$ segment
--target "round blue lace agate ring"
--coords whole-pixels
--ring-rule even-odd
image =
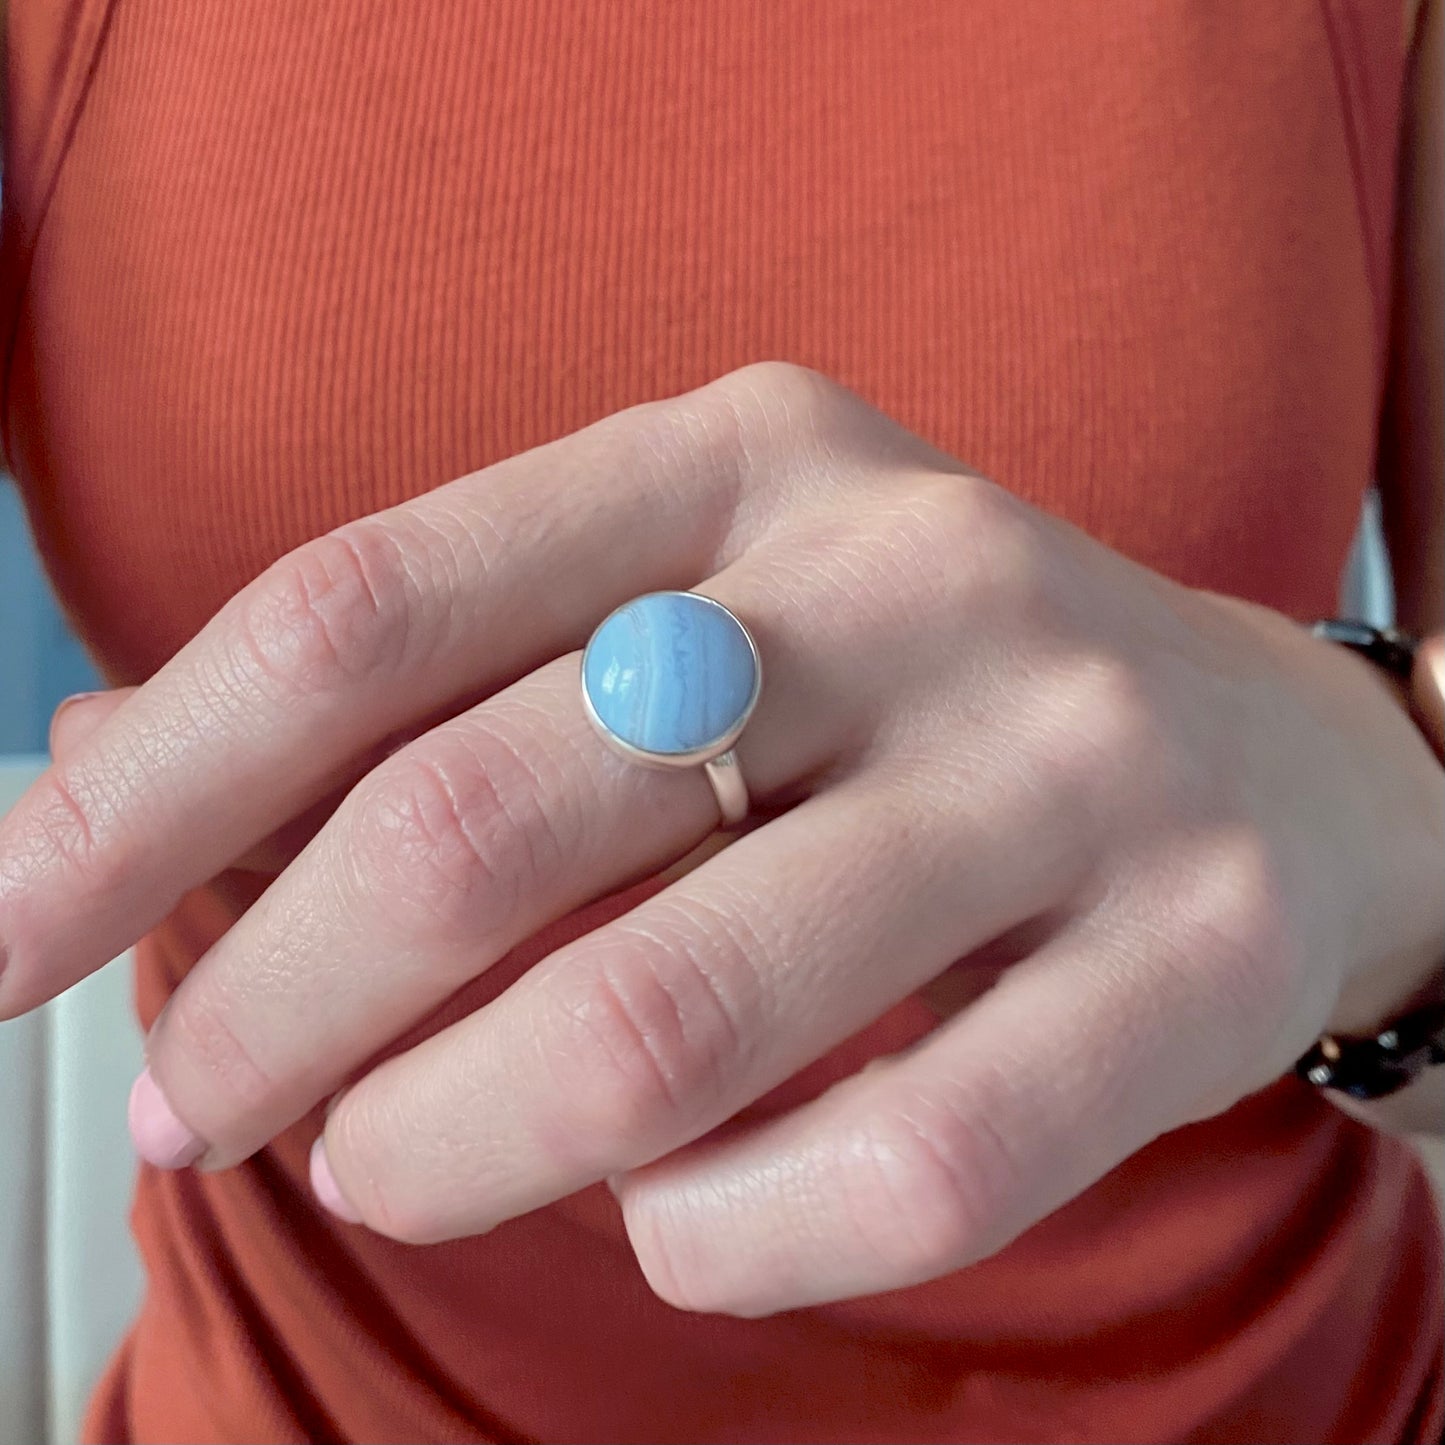
[[[744,625],[731,611],[711,598],[683,590],[643,594],[613,611],[595,630],[582,656],[582,688],[587,714],[606,740],[630,758],[649,764],[674,767],[705,766],[727,823],[739,822],[747,810],[747,795],[732,750],[756,704],[761,690],[761,667],[756,645]]]

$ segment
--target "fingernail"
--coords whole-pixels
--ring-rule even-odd
[[[311,1149],[309,1168],[311,1186],[318,1201],[332,1214],[349,1223],[362,1223],[361,1216],[344,1197],[337,1183],[328,1161],[323,1137],[318,1137]]]
[[[136,1079],[130,1095],[128,1111],[129,1129],[136,1149],[142,1159],[161,1169],[178,1169],[194,1163],[206,1149],[205,1143],[181,1121],[169,1104],[147,1068]]]
[[[54,755],[58,731],[64,715],[76,705],[102,695],[100,691],[92,690],[77,693],[64,698],[57,706],[52,716],[49,727],[49,751]]]

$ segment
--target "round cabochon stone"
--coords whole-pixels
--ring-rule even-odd
[[[728,737],[745,718],[758,689],[758,661],[743,626],[721,605],[691,592],[660,592],[641,596],[611,613],[596,630],[583,656],[583,685],[596,719],[622,742],[641,751],[662,756],[676,756],[705,749]]]

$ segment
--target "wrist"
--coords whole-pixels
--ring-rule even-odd
[[[1387,1026],[1390,1020],[1405,1012],[1445,1000],[1445,879],[1437,879],[1416,916],[1425,929],[1413,929],[1411,943],[1369,963],[1347,979],[1326,1028],[1330,1033],[1371,1034]],[[1438,760],[1445,761],[1445,636],[1437,634],[1418,642],[1400,633],[1363,628],[1352,637],[1350,624],[1319,624],[1317,632],[1369,658],[1401,707],[1409,714]],[[1439,873],[1445,849],[1424,844],[1429,850],[1425,872],[1433,877]],[[1445,822],[1445,770],[1434,775],[1438,793],[1436,813]]]

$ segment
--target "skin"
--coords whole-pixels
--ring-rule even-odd
[[[990,1254],[1164,1131],[1217,1113],[1279,1077],[1323,1029],[1362,1032],[1438,987],[1445,942],[1445,772],[1375,670],[1268,610],[1172,584],[1014,498],[817,375],[771,363],[617,417],[313,541],[269,568],[142,689],[76,704],[56,719],[55,762],[0,827],[0,1018],[32,1010],[133,943],[193,887],[239,859],[279,877],[183,982],[150,1034],[140,1147],[163,1162],[226,1169],[330,1099],[313,1177],[325,1203],[393,1239],[423,1242],[474,1234],[602,1179],[612,1184],[641,1267],[659,1296],[682,1308],[753,1315],[919,1283]],[[738,751],[763,821],[736,839],[710,841],[717,808],[702,776],[646,770],[615,756],[585,722],[575,656],[595,621],[629,595],[694,585],[735,609],[759,639],[769,683]],[[1412,442],[1413,426],[1438,427],[1439,328],[1405,301],[1398,307],[1388,488],[1392,526],[1440,539],[1440,448]],[[630,913],[548,956],[478,1011],[373,1068],[372,1057],[549,920],[632,879],[667,867],[669,886]],[[809,1062],[919,990],[945,1020],[927,1040],[767,1123],[711,1131]],[[1439,235],[1439,185],[1417,175],[1408,187],[1402,254],[1427,258]],[[1434,1095],[1418,1087],[1368,1117],[1385,1128],[1434,1124]],[[1405,606],[1424,619],[1431,598],[1426,547],[1411,547],[1400,580]],[[1421,67],[1440,61],[1436,15]]]
[[[338,771],[464,693],[485,697],[372,765],[261,899],[194,968],[150,1033],[149,1073],[212,1169],[235,1165],[352,1080],[326,1122],[319,1192],[375,1230],[415,1243],[475,1233],[602,1179],[611,1179],[642,1267],[659,1295],[681,1307],[753,1314],[913,1284],[987,1255],[1165,1130],[1215,1113],[1280,1076],[1326,1025],[1361,1026],[1431,974],[1445,950],[1445,901],[1434,886],[1445,838],[1445,773],[1373,668],[1266,610],[1169,583],[967,471],[821,377],[764,364],[675,400],[644,406],[307,544],[242,591],[176,658],[82,738],[72,737],[0,834],[0,1013],[29,1010],[121,950],[200,883],[336,786]],[[738,754],[760,804],[777,815],[681,875],[653,900],[547,957],[479,1011],[356,1078],[369,1058],[551,918],[684,855],[715,827],[716,805],[700,775],[648,770],[612,754],[578,705],[576,652],[594,621],[629,594],[695,581],[750,623],[771,675]],[[776,1120],[705,1139],[710,1130],[963,958],[992,983],[923,1042]],[[1002,965],[998,939],[1025,941]]]

